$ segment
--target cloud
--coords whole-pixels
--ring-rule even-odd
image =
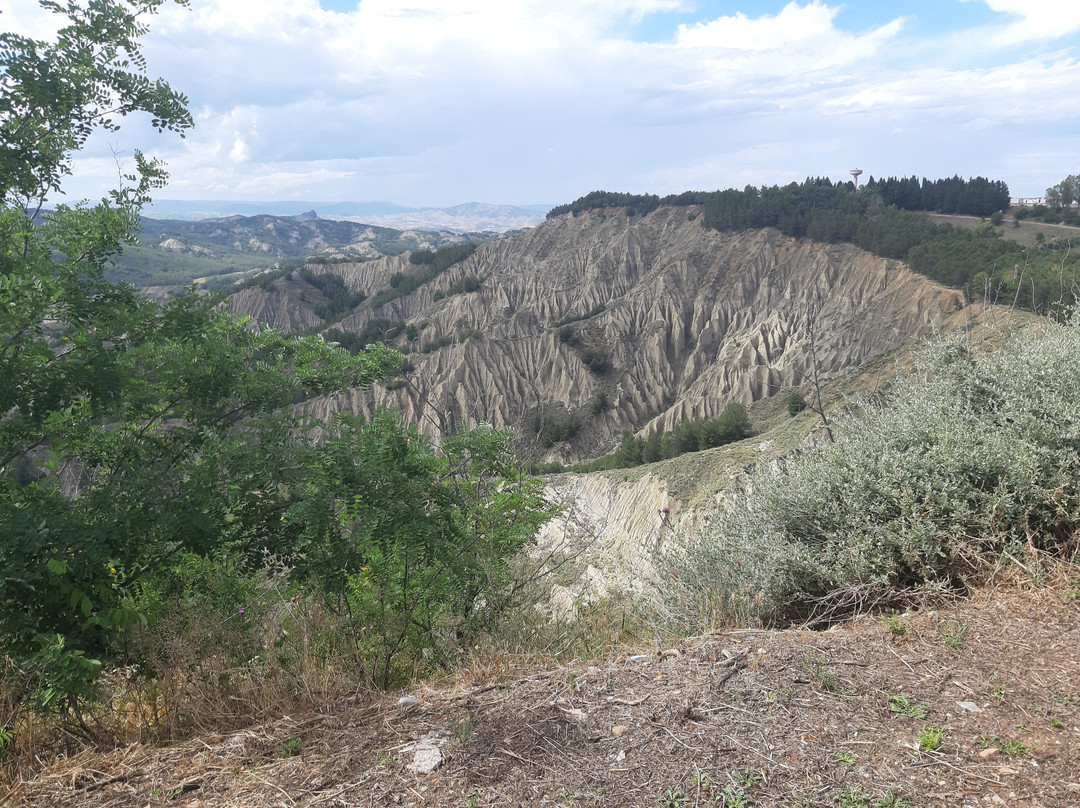
[[[236,198],[385,199],[411,204],[450,204],[470,199],[497,202],[564,201],[599,187],[661,193],[796,179],[811,175],[845,176],[850,161],[877,175],[893,173],[993,174],[997,167],[1023,166],[1022,153],[1057,154],[1080,105],[1080,65],[1074,43],[1062,40],[1049,56],[1031,47],[1009,61],[982,41],[1046,24],[1047,5],[1011,0],[979,0],[1005,16],[995,29],[963,27],[924,38],[910,21],[873,4],[876,21],[859,28],[845,27],[840,5],[819,0],[777,1],[770,13],[735,12],[690,23],[693,3],[682,0],[366,0],[349,13],[325,11],[313,0],[195,0],[189,10],[169,5],[151,22],[145,48],[151,75],[162,75],[189,96],[197,128],[183,141],[154,134],[145,122],[127,121],[120,133],[96,137],[79,163],[71,192],[98,196],[116,180],[110,151],[139,146],[166,158],[174,175],[167,196]],[[634,23],[660,13],[672,33],[634,41]],[[1072,2],[1056,17],[1069,25]]]
[[[753,18],[741,13],[705,22],[679,26],[675,42],[678,47],[716,51],[718,55],[709,58],[710,64],[744,72],[763,74],[788,74],[851,64],[874,56],[903,29],[905,19],[897,18],[864,34],[856,35],[840,31],[833,23],[841,7],[830,7],[817,0],[801,6],[796,2],[789,3],[777,14]]]
[[[964,2],[984,2],[992,11],[1020,18],[1003,25],[991,27],[987,37],[988,44],[1001,47],[1006,47],[1032,43],[1048,43],[1080,31],[1080,4],[1073,0],[960,0]]]

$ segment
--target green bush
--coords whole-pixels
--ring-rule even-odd
[[[580,356],[581,360],[591,372],[598,375],[602,375],[611,369],[611,363],[609,355],[602,349],[592,347],[588,347],[581,351]]]
[[[588,407],[589,411],[593,416],[597,416],[611,408],[611,402],[609,397],[605,391],[601,390],[594,394],[588,401]]]
[[[705,614],[767,623],[805,617],[813,601],[817,608],[856,609],[863,593],[878,598],[911,586],[960,587],[1008,547],[1027,547],[1055,553],[1076,551],[1080,501],[1080,399],[1080,325],[1076,319],[1066,325],[1043,324],[1044,333],[1016,338],[1000,350],[976,357],[960,336],[931,346],[910,376],[899,379],[887,402],[864,402],[861,418],[850,414],[836,423],[837,443],[812,446],[782,460],[759,466],[687,553],[667,552],[662,563],[674,572],[662,586],[670,613],[692,621]]]
[[[794,391],[786,398],[786,406],[788,414],[793,417],[807,408],[807,404],[805,399],[799,391]]]
[[[424,354],[431,353],[442,348],[453,344],[455,340],[453,335],[445,335],[426,342],[421,345],[420,352]]]
[[[577,471],[593,471],[632,467],[643,464],[676,457],[685,453],[714,448],[743,439],[752,434],[752,428],[746,408],[737,402],[729,402],[718,418],[698,421],[683,421],[673,431],[665,433],[662,429],[653,429],[647,438],[636,438],[629,432],[624,432],[619,448],[614,453],[581,463],[573,468]],[[609,405],[603,392],[596,394],[589,402],[590,411],[595,415],[604,410],[596,408],[601,405]]]
[[[538,412],[533,414],[530,424],[532,433],[536,436],[541,447],[547,449],[559,443],[568,441],[575,437],[580,428],[580,422],[578,416],[573,413],[550,414],[545,415]]]

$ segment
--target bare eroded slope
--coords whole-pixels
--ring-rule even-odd
[[[577,413],[584,426],[574,444],[561,449],[564,458],[608,450],[624,429],[639,430],[658,424],[670,429],[682,419],[716,417],[728,401],[749,403],[806,383],[811,364],[809,338],[814,329],[820,370],[826,378],[882,354],[933,327],[948,329],[964,322],[961,294],[912,273],[902,264],[846,246],[791,239],[769,229],[736,234],[707,231],[691,208],[662,208],[644,217],[629,217],[620,209],[559,217],[522,234],[482,245],[473,256],[409,295],[372,309],[366,302],[338,324],[344,331],[358,331],[375,317],[415,324],[420,333],[411,343],[399,342],[415,366],[410,386],[355,393],[314,405],[323,415],[336,408],[367,412],[375,405],[393,405],[434,435],[439,429],[438,409],[453,423],[529,424],[532,414]],[[284,283],[269,291],[253,287],[233,296],[233,309],[285,331],[316,330],[329,326],[313,313],[317,291],[300,282]],[[404,256],[314,269],[341,275],[351,290],[372,293],[389,286],[393,273],[417,271]],[[478,292],[445,296],[454,283],[470,275],[483,282]],[[599,373],[586,366],[589,349],[610,358],[610,369]],[[611,408],[595,415],[587,405],[601,391]],[[572,339],[559,332],[559,323],[574,317]],[[427,354],[420,351],[440,338],[456,340]]]

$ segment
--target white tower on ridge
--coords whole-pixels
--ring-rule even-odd
[[[849,173],[851,174],[854,180],[855,186],[856,191],[858,187],[858,180],[859,176],[863,173],[862,169],[852,169]]]

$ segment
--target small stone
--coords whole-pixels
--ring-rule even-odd
[[[414,748],[414,757],[412,762],[406,766],[407,769],[418,774],[430,774],[440,767],[443,761],[443,757],[440,749],[436,747],[423,744],[421,744]]]
[[[556,707],[566,719],[575,723],[583,723],[587,720],[587,716],[585,712],[577,708],[572,708],[568,709],[560,707]]]
[[[961,701],[956,703],[958,707],[959,707],[963,710],[974,713],[981,713],[982,709],[974,703],[969,701]]]
[[[628,727],[624,725],[615,725],[612,729],[612,733],[617,737],[624,735],[628,731]]]
[[[1001,806],[1005,806],[1008,804],[1001,797],[995,794],[991,798],[991,802],[995,805]]]
[[[998,770],[1000,775],[1016,775],[1020,773],[1017,770],[1007,767],[1002,766]]]
[[[416,698],[412,696],[404,696],[398,700],[397,705],[399,709],[407,711],[412,710],[420,706],[420,701]]]
[[[979,757],[985,759],[991,758],[999,754],[1000,750],[995,747],[989,747],[979,752]]]

